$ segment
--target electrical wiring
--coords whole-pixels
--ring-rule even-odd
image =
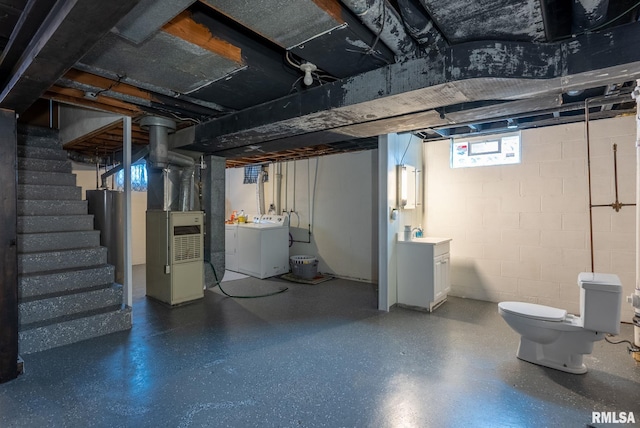
[[[109,85],[107,88],[99,90],[93,94],[93,97],[96,98],[103,93],[107,92],[109,91],[122,82],[122,79],[126,78],[126,75],[117,75],[117,80]]]
[[[384,6],[384,2],[380,2],[381,14],[381,24],[380,28],[372,45],[367,49],[362,51],[350,49],[346,49],[346,51],[351,52],[358,53],[371,56],[376,59],[383,62],[388,65],[391,63],[378,54],[375,50],[385,26],[386,16],[386,9]]]
[[[219,280],[217,274],[213,265],[209,260],[206,260],[211,267],[214,275],[215,280],[215,284],[213,287],[217,286],[224,295],[228,297],[235,298],[241,298],[245,299],[266,297],[276,295],[287,291],[288,287],[283,288],[277,291],[269,293],[257,295],[232,295],[228,293],[223,289]]]
[[[616,21],[621,18],[634,9],[640,6],[640,0],[632,6],[617,16],[606,22],[595,27],[578,33],[572,34],[552,40],[555,41],[560,41],[580,36],[586,34],[594,32],[600,30]]]
[[[300,64],[295,63],[292,59],[289,51],[286,51],[285,54],[285,58],[288,63],[292,66],[299,69],[300,68]]]
[[[311,72],[312,75],[320,84],[327,83],[327,80],[334,81],[340,80],[339,79],[329,74],[325,71],[315,67],[316,72]],[[284,56],[286,61],[291,67],[303,70],[304,67],[301,67],[302,63],[295,61],[290,51],[286,51]],[[298,82],[304,78],[304,77],[299,78],[293,83],[289,93],[290,94],[293,92]]]
[[[609,337],[612,337],[612,335],[608,335],[604,337],[606,338],[605,339],[608,343],[616,345],[626,343],[630,346],[628,346],[628,351],[631,352],[640,352],[640,348],[634,345],[631,341],[627,340],[622,340],[615,342],[610,340]]]
[[[599,25],[592,29],[588,30],[589,31],[595,31],[599,30],[616,21],[621,18],[626,14],[631,11],[635,8],[639,6],[640,6],[640,1],[639,1],[625,11],[614,18],[600,25]]]

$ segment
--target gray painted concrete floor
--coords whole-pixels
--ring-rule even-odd
[[[0,427],[486,427],[584,427],[591,424],[591,411],[632,412],[640,420],[640,368],[626,352],[625,346],[598,342],[586,361],[589,371],[586,375],[571,375],[516,360],[517,335],[501,320],[494,303],[452,298],[432,314],[396,308],[387,313],[376,311],[377,293],[374,285],[337,279],[313,286],[250,278],[222,283],[227,292],[240,294],[261,293],[288,286],[287,293],[260,299],[233,299],[209,290],[201,301],[172,309],[144,297],[142,286],[135,289],[133,330],[25,356],[26,373],[14,381],[0,385]],[[632,332],[630,325],[622,325],[621,338],[630,339]],[[144,271],[136,267],[136,281],[144,283]]]

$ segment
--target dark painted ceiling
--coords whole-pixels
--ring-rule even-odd
[[[505,0],[483,1],[453,0],[250,0],[136,0],[0,0],[0,107],[24,113],[40,98],[132,116],[135,122],[146,115],[158,115],[178,120],[180,127],[195,126],[195,139],[184,147],[229,158],[239,164],[375,147],[376,135],[389,132],[415,132],[426,140],[456,135],[503,131],[509,126],[527,128],[582,120],[588,98],[591,119],[633,113],[635,105],[629,95],[640,75],[640,31],[637,0]],[[107,146],[101,135],[92,135],[71,149],[90,154],[93,146]],[[145,143],[143,133],[134,142]]]

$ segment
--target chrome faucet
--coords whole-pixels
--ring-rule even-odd
[[[421,227],[414,227],[412,230],[412,238],[419,238],[423,237],[423,231]]]

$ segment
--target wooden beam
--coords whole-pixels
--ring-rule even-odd
[[[194,21],[191,17],[191,12],[185,11],[166,24],[162,29],[165,32],[209,51],[239,64],[242,64],[241,49],[228,42],[213,36],[207,27]]]
[[[143,112],[137,106],[107,97],[100,96],[95,100],[85,99],[82,91],[75,89],[52,86],[49,90],[42,95],[42,98],[55,100],[64,103],[98,110],[105,111],[128,116],[138,116]]]
[[[97,88],[104,91],[108,90],[114,92],[150,101],[153,99],[152,95],[147,91],[142,90],[134,86],[114,80],[75,69],[70,69],[63,77],[70,80]]]
[[[137,4],[140,0],[82,0],[57,0],[52,10],[36,33],[13,70],[4,87],[0,87],[0,107],[12,109],[21,114],[33,103],[56,81],[77,62]]]
[[[16,117],[14,111],[0,110],[0,263],[1,267],[0,272],[0,383],[15,379],[18,375],[18,293],[17,248],[17,176],[16,168],[17,154]]]
[[[342,15],[344,11],[342,6],[338,0],[312,0],[319,8],[323,10],[339,23],[344,23],[344,19]]]

